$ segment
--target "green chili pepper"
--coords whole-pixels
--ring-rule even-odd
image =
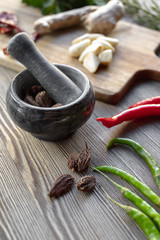
[[[119,203],[112,199],[107,193],[102,186],[101,188],[107,197],[113,202],[119,206],[123,209],[124,209],[127,214],[135,221],[144,232],[145,233],[149,240],[159,240],[160,238],[160,233],[156,227],[147,215],[146,215],[139,210],[130,206],[127,206]]]
[[[109,172],[114,174],[120,177],[125,180],[131,184],[147,197],[148,199],[156,205],[160,207],[160,197],[150,189],[147,185],[140,181],[135,177],[128,173],[122,170],[112,166],[99,166],[95,168],[93,168],[93,170],[97,170]]]
[[[129,200],[143,212],[154,221],[159,229],[160,231],[160,214],[149,204],[136,194],[134,193],[130,190],[120,185],[115,182],[102,172],[97,169],[93,169],[95,170],[101,174],[106,178],[118,189],[119,189],[122,195]]]
[[[120,144],[126,145],[134,149],[138,155],[142,157],[148,165],[151,171],[155,181],[158,187],[160,188],[160,169],[156,161],[150,153],[146,150],[138,143],[130,139],[124,138],[114,138],[108,143],[107,148],[109,148],[113,146],[113,144],[119,143]]]

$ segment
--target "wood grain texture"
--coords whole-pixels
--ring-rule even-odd
[[[122,124],[112,129],[106,129],[94,119],[99,116],[109,116],[122,110],[136,101],[159,94],[159,83],[155,81],[141,82],[133,87],[117,105],[110,105],[97,101],[93,115],[87,123],[73,135],[68,139],[54,143],[39,140],[15,126],[7,114],[5,104],[5,95],[10,79],[15,73],[0,67],[2,75],[0,82],[1,89],[0,106],[1,117],[0,118],[0,158],[2,182],[1,183],[1,206],[2,212],[1,223],[1,239],[23,240],[24,239],[40,239],[44,240],[57,239],[95,240],[99,239],[116,240],[120,239],[127,240],[138,239],[145,240],[146,237],[133,221],[122,210],[107,199],[97,186],[96,190],[91,194],[82,193],[78,191],[73,187],[71,192],[58,199],[50,200],[47,195],[50,188],[56,178],[63,173],[70,173],[75,179],[75,183],[83,174],[71,173],[67,166],[67,158],[70,153],[74,151],[79,151],[84,148],[87,141],[92,153],[92,158],[91,162],[93,166],[106,164],[116,166],[129,172],[147,184],[158,194],[160,194],[153,180],[149,169],[145,162],[130,149],[125,147],[120,146],[108,151],[106,149],[106,143],[113,137],[129,137],[137,141],[150,151],[160,165],[159,151],[160,141],[159,137],[160,127],[160,123],[158,118],[149,118]],[[129,205],[130,203],[120,195],[117,189],[102,177],[89,169],[85,174],[91,174],[95,176],[99,184],[103,185],[109,194],[116,200]],[[110,174],[111,178],[123,185],[128,187],[137,193],[146,200],[146,198],[136,190],[124,181]]]
[[[160,32],[142,27],[122,21],[120,21],[114,31],[109,35],[118,39],[119,43],[117,47],[111,64],[107,67],[100,67],[96,73],[92,74],[87,71],[78,60],[69,56],[68,49],[73,39],[84,33],[84,30],[75,28],[67,29],[46,35],[40,38],[37,42],[37,46],[39,49],[50,62],[55,63],[64,63],[76,67],[85,73],[94,87],[96,99],[106,102],[115,103],[119,101],[120,99],[131,86],[134,82],[147,77],[154,80],[160,81],[160,59],[156,56],[155,52],[160,44]],[[23,9],[23,17],[22,14],[22,7],[19,2],[20,9],[18,7],[16,11],[19,18],[19,23],[22,28],[30,33],[33,32],[33,23],[38,16],[37,11],[34,15],[34,8],[30,12],[25,10],[25,6]],[[20,71],[25,68],[16,61],[0,52],[0,64],[16,71]],[[0,50],[6,44],[11,37],[6,35],[0,35]],[[10,2],[9,8],[15,10],[15,2]],[[4,2],[2,6],[6,4]]]
[[[67,158],[70,153],[74,151],[81,151],[87,142],[92,154],[91,162],[92,166],[103,165],[112,165],[125,170],[132,174],[147,184],[160,196],[160,193],[154,181],[147,165],[132,149],[122,146],[118,146],[110,150],[106,151],[106,145],[109,140],[114,137],[127,137],[133,139],[143,145],[155,158],[160,166],[160,123],[159,118],[149,118],[127,122],[110,129],[105,128],[103,125],[96,121],[97,117],[105,116],[109,117],[123,110],[135,102],[145,98],[159,95],[160,83],[151,79],[138,81],[132,87],[121,99],[116,105],[112,105],[96,101],[94,112],[88,122],[79,129],[76,133],[66,140],[55,142],[48,142],[37,139],[28,133],[22,130],[15,125],[10,118],[6,110],[5,101],[6,92],[10,82],[16,73],[4,67],[0,67],[0,150],[1,198],[0,239],[5,240],[98,240],[117,240],[121,239],[126,240],[145,240],[147,239],[139,227],[127,216],[125,212],[113,203],[108,200],[98,186],[100,183],[114,199],[125,204],[130,205],[129,201],[123,198],[117,189],[101,176],[89,169],[83,174],[72,173],[67,166]],[[55,179],[63,173],[70,173],[75,179],[75,183],[81,176],[88,175],[94,175],[98,183],[95,191],[89,194],[78,191],[74,186],[69,193],[58,199],[50,200],[47,195]],[[19,0],[15,0],[16,4],[12,7],[17,13],[21,13],[21,20],[24,12],[28,11],[31,19],[33,17],[31,8],[22,7]],[[107,174],[114,180],[124,186],[128,187],[146,200],[146,198],[126,182],[114,175]],[[7,0],[0,4],[1,6],[8,3],[8,9],[12,1]],[[39,12],[35,9],[35,13],[38,17]],[[26,28],[30,28],[26,21]],[[155,207],[158,212],[160,211],[157,207]]]

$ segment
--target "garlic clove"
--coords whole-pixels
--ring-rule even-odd
[[[112,50],[110,49],[106,50],[105,50],[100,53],[99,53],[98,57],[100,61],[100,63],[106,65],[107,66],[111,63],[113,54],[112,55]]]
[[[98,43],[94,43],[96,44],[92,44],[87,47],[82,53],[79,58],[79,61],[82,62],[83,62],[84,58],[90,53],[92,52],[93,53],[96,55],[97,55],[101,52],[102,48],[102,44]]]
[[[92,52],[91,52],[84,58],[83,65],[88,71],[92,73],[96,72],[100,64],[100,61],[96,55]]]
[[[119,43],[118,39],[104,36],[101,36],[97,38],[97,40],[101,40],[105,41],[109,43],[113,46],[115,46]]]
[[[77,38],[72,41],[72,45],[77,43],[85,39],[90,39],[92,41],[98,38],[99,37],[105,37],[105,35],[96,33],[91,34],[87,33],[85,34],[84,34]]]
[[[79,57],[81,54],[85,49],[85,48],[89,46],[91,41],[89,39],[85,39],[75,44],[70,46],[69,48],[69,52],[70,56],[75,57]]]
[[[108,42],[104,40],[98,39],[96,40],[95,40],[91,43],[93,44],[98,43],[96,44],[101,44],[103,46],[103,50],[110,49],[114,52],[115,52],[115,50],[113,46]]]

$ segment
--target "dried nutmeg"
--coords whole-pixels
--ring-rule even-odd
[[[46,91],[41,91],[40,93],[39,91],[35,98],[35,100],[39,106],[44,107],[51,107],[52,105],[52,100],[49,96]]]
[[[54,197],[58,197],[66,193],[71,189],[72,185],[73,185],[74,179],[71,175],[67,174],[64,174],[62,175],[56,180],[48,194],[48,195],[50,198]]]
[[[86,143],[86,148],[82,150],[82,151],[79,155],[79,153],[74,152],[69,155],[68,162],[68,167],[73,171],[71,172],[78,171],[76,172],[81,172],[85,171],[88,167],[91,159],[91,153],[89,149],[88,148],[87,144]]]
[[[76,184],[76,188],[81,191],[92,191],[95,187],[96,182],[96,178],[92,176],[85,176],[81,178]]]

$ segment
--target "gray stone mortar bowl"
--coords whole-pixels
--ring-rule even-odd
[[[36,137],[45,140],[50,140],[54,141],[63,139],[67,137],[73,133],[79,128],[88,120],[92,113],[94,108],[95,100],[93,90],[90,82],[86,76],[79,70],[73,67],[61,64],[53,64],[57,67],[65,74],[82,90],[82,94],[78,98],[72,102],[68,104],[54,108],[37,107],[27,103],[22,100],[22,88],[30,87],[38,83],[34,76],[27,70],[20,72],[12,81],[8,89],[6,97],[6,102],[7,110],[11,118],[19,127],[28,132],[29,132]],[[63,94],[63,92],[59,92],[59,94]]]

